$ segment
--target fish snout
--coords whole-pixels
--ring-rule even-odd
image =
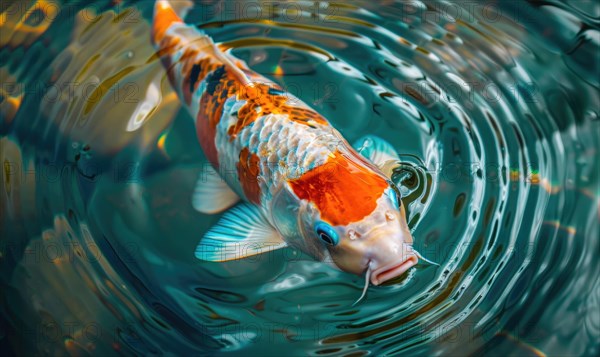
[[[378,231],[378,234],[370,237],[368,255],[372,271],[370,280],[373,285],[379,285],[384,282],[400,276],[417,263],[419,259],[412,248],[413,237],[407,228],[391,232],[390,231],[384,232]]]
[[[395,278],[405,273],[409,269],[417,264],[418,260],[417,256],[412,252],[399,259],[374,266],[371,276],[371,283],[374,285],[378,285],[385,282]]]

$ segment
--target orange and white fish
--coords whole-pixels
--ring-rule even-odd
[[[199,142],[215,171],[199,180],[193,199],[194,208],[205,213],[215,213],[229,208],[241,198],[244,202],[227,211],[219,222],[201,240],[196,251],[196,258],[208,261],[224,261],[241,258],[289,246],[298,248],[319,260],[332,262],[343,271],[365,276],[365,293],[369,283],[377,285],[401,275],[417,263],[419,255],[412,247],[413,240],[407,224],[399,190],[389,177],[391,164],[398,162],[398,156],[390,144],[376,137],[365,137],[353,148],[327,120],[297,98],[285,92],[275,83],[249,69],[242,61],[219,49],[204,32],[183,22],[168,1],[160,0],[155,5],[152,38],[173,86],[195,121]]]

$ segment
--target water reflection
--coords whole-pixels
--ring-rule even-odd
[[[206,30],[224,48],[317,109],[351,141],[368,132],[393,142],[402,160],[393,178],[400,183],[417,250],[442,266],[419,265],[394,283],[369,289],[366,301],[352,307],[363,286],[362,278],[342,273],[289,249],[246,260],[218,264],[196,261],[193,253],[200,237],[220,216],[198,214],[189,203],[197,176],[207,168],[190,119],[180,108],[148,39],[151,2],[64,4],[15,2],[3,12],[0,77],[5,84],[0,90],[2,189],[0,254],[4,336],[16,353],[75,354],[233,353],[322,355],[411,354],[561,354],[596,355],[600,330],[598,264],[598,141],[597,6],[584,2],[494,3],[471,7],[444,2],[263,3],[209,2],[197,5],[186,19]]]

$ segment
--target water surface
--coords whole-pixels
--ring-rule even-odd
[[[366,301],[352,307],[362,288],[363,278],[334,270],[290,249],[244,260],[218,264],[198,261],[193,254],[199,239],[221,216],[199,214],[189,203],[196,177],[207,167],[188,114],[181,108],[149,41],[150,1],[47,2],[12,1],[2,7],[0,47],[0,156],[2,163],[0,263],[1,300],[0,351],[21,354],[123,355],[168,353],[210,355],[447,355],[597,355],[600,330],[600,291],[598,258],[600,98],[599,86],[600,5],[588,1],[504,2],[379,1],[323,2],[200,2],[185,19],[208,32],[220,45],[324,114],[350,142],[369,132],[393,143],[402,158],[394,177],[402,189],[417,250],[442,266],[421,264],[388,285],[370,288]]]

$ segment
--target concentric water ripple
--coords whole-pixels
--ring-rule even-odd
[[[390,284],[369,288],[366,302],[351,306],[361,292],[363,279],[334,270],[291,249],[218,265],[195,260],[193,250],[205,231],[220,218],[196,213],[189,202],[195,181],[207,164],[194,135],[193,123],[180,108],[148,39],[152,1],[82,4],[16,1],[2,10],[0,52],[0,158],[3,163],[0,248],[2,315],[0,342],[9,341],[13,352],[48,354],[176,354],[297,355],[431,355],[504,354],[598,355],[600,290],[598,258],[600,98],[599,69],[600,5],[584,1],[508,2],[379,1],[323,2],[201,2],[192,9],[185,21],[197,24],[226,49],[318,110],[351,142],[368,132],[394,143],[401,158],[393,178],[401,187],[417,251],[441,266],[421,264]]]

